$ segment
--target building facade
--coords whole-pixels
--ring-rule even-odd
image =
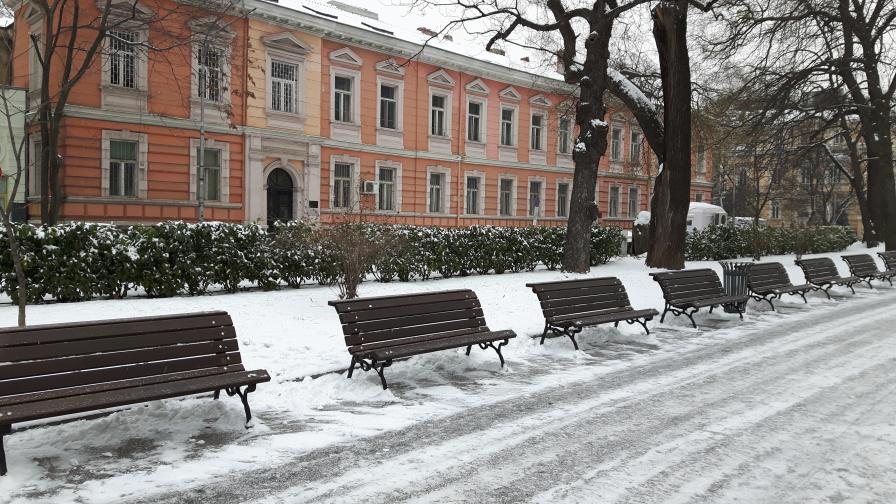
[[[106,221],[122,224],[170,219],[197,220],[202,206],[205,219],[266,224],[278,220],[310,218],[328,222],[363,211],[371,220],[422,225],[563,225],[568,215],[573,173],[572,148],[576,133],[571,113],[572,91],[558,78],[415,41],[389,30],[372,11],[335,2],[298,9],[259,0],[247,0],[239,12],[208,13],[190,3],[120,0],[121,9],[136,5],[140,15],[152,23],[122,23],[110,36],[99,59],[72,92],[63,125],[62,220]],[[596,199],[605,223],[629,227],[637,213],[647,209],[657,167],[633,116],[612,96],[609,101],[609,147],[599,166]],[[699,147],[695,149],[692,200],[712,200],[710,161]],[[25,48],[42,27],[40,16],[24,1],[16,16],[15,45]],[[13,81],[34,96],[40,81],[32,53],[16,51]],[[28,185],[29,217],[39,219],[40,176],[31,172]],[[145,53],[135,49],[142,41],[169,50]],[[34,142],[31,148],[32,166],[42,150]],[[204,151],[200,149],[200,128],[208,132]]]

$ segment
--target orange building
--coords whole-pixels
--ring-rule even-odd
[[[206,152],[209,180],[205,202],[207,219],[267,223],[277,219],[318,218],[327,222],[361,210],[376,221],[451,226],[478,224],[516,225],[565,223],[574,171],[571,155],[575,134],[571,112],[571,91],[554,72],[537,67],[519,54],[477,53],[448,37],[431,39],[427,28],[407,25],[422,20],[394,20],[397,7],[373,7],[371,2],[309,0],[294,8],[263,0],[246,0],[242,16],[218,16],[212,44],[199,44],[213,16],[166,0],[138,2],[148,17],[161,10],[176,12],[145,28],[116,35],[91,73],[75,87],[64,122],[63,220],[96,220],[123,223],[198,218],[198,176],[197,163],[201,90],[206,89],[205,125],[210,139]],[[600,163],[596,198],[605,222],[628,227],[639,211],[647,209],[656,167],[634,117],[611,96],[609,151]],[[711,201],[709,163],[697,148],[692,199]],[[26,1],[17,18],[17,47],[27,47],[29,34],[40,28]],[[27,53],[19,51],[16,63],[15,82],[34,91],[35,76]],[[192,40],[165,52],[129,53],[127,41],[147,40],[159,48],[172,39]],[[40,187],[29,183],[29,201],[39,201]],[[199,75],[211,75],[213,87],[199,85]]]

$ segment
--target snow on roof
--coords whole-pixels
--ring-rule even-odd
[[[354,27],[415,43],[424,44],[478,60],[529,73],[541,77],[562,81],[563,77],[558,71],[551,55],[535,50],[530,50],[507,44],[495,44],[504,54],[485,50],[488,37],[470,34],[461,26],[454,26],[442,32],[452,18],[447,10],[434,7],[427,7],[425,16],[419,9],[413,9],[407,5],[400,5],[394,0],[279,0],[278,5],[300,12]]]
[[[727,213],[722,207],[715,205],[703,202],[690,202],[689,211],[697,210],[701,210],[708,211],[715,213]]]

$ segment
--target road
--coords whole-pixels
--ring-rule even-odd
[[[438,420],[314,451],[274,468],[241,473],[197,488],[146,497],[147,502],[201,502],[205,504],[240,502],[623,502],[627,503],[708,502],[896,502],[896,303],[890,294],[869,299],[841,303],[758,330],[709,346],[622,366],[597,380],[563,383]]]

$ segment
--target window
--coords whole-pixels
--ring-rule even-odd
[[[697,174],[702,175],[706,173],[706,163],[705,148],[703,144],[698,144],[696,158],[697,164],[696,171],[697,169]]]
[[[137,188],[138,142],[113,140],[109,142],[110,153],[109,168],[109,196],[122,196],[135,197],[137,194]]]
[[[204,157],[200,158],[201,150],[197,149],[196,156],[198,169],[197,172],[197,188],[200,194],[204,195],[203,199],[207,201],[221,201],[221,176],[222,158],[220,149],[205,148]],[[204,192],[202,192],[203,188],[203,170],[205,174],[204,181]]]
[[[397,129],[397,86],[382,84],[380,87],[380,127],[388,129]]]
[[[557,217],[568,217],[569,197],[569,184],[565,182],[560,182],[557,187]]]
[[[543,116],[539,114],[533,114],[531,118],[531,127],[530,148],[533,150],[542,150],[542,138],[543,120]]]
[[[137,58],[135,44],[137,41],[137,33],[125,31],[109,31],[109,47],[110,51],[109,60],[109,84],[133,89],[137,87]]]
[[[393,168],[379,167],[378,186],[378,209],[385,211],[395,211],[395,189],[396,169]]]
[[[334,177],[333,186],[333,197],[332,208],[349,208],[351,200],[351,190],[353,165],[346,163],[335,163],[333,177]]]
[[[695,202],[703,202],[704,200],[704,193],[701,191],[699,191],[695,193]]]
[[[781,211],[780,202],[776,200],[773,200],[771,206],[771,218],[774,219],[780,219],[781,217]]]
[[[221,50],[216,48],[201,47],[197,53],[198,82],[197,91],[199,97],[211,102],[217,103],[222,101],[223,76],[223,55]]]
[[[443,197],[445,181],[445,174],[441,173],[430,173],[429,178],[429,213],[444,213]]]
[[[561,154],[570,154],[571,120],[567,118],[561,118],[559,123],[558,144],[558,149]]]
[[[539,216],[540,214],[542,185],[541,181],[530,180],[529,185],[529,216]]]
[[[622,161],[622,128],[613,127],[611,131],[611,160],[618,161]]]
[[[628,216],[635,219],[640,211],[640,204],[639,191],[637,187],[630,187],[628,197]]]
[[[338,122],[353,123],[353,82],[352,78],[341,76],[335,76],[334,83],[335,94],[334,99],[335,110],[334,120]]]
[[[499,215],[506,216],[513,215],[514,192],[513,188],[515,180],[503,178],[500,179],[499,196]]]
[[[283,62],[271,60],[271,110],[276,111],[290,113],[297,113],[297,108],[298,94],[297,95],[299,70],[297,64]]]
[[[608,217],[615,218],[619,216],[620,188],[617,186],[611,186],[609,190],[608,213]]]
[[[480,213],[480,184],[481,180],[480,177],[472,176],[468,176],[466,179],[466,199],[465,212],[466,214],[475,215]]]
[[[514,146],[514,137],[513,133],[514,125],[514,109],[503,108],[501,112],[501,120],[500,141],[502,146]]]
[[[482,134],[481,130],[482,120],[482,103],[470,101],[468,107],[467,140],[475,142],[482,142]]]
[[[630,158],[631,163],[640,163],[642,136],[640,132],[632,131],[631,135]]]
[[[447,136],[446,129],[446,109],[447,97],[443,95],[432,95],[431,100],[431,135],[443,137]]]

